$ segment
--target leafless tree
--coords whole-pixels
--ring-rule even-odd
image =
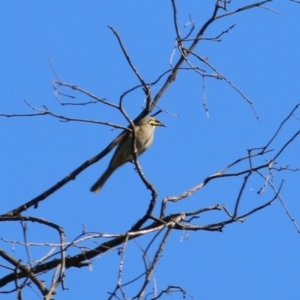
[[[7,212],[1,212],[0,221],[12,224],[19,223],[23,232],[23,241],[5,240],[6,243],[18,244],[24,247],[28,262],[1,249],[0,256],[3,262],[0,266],[7,274],[0,279],[0,293],[5,294],[16,293],[18,299],[22,299],[23,290],[34,286],[44,299],[54,299],[59,284],[64,290],[64,278],[66,273],[74,269],[91,266],[93,258],[100,257],[107,252],[118,249],[120,256],[120,261],[117,281],[114,288],[109,294],[108,299],[163,299],[166,294],[178,293],[189,296],[182,286],[167,286],[163,290],[152,293],[148,286],[170,236],[176,229],[183,232],[196,231],[221,231],[230,224],[244,222],[246,218],[268,207],[275,201],[281,202],[298,232],[300,231],[295,221],[286,207],[280,193],[283,183],[275,185],[273,179],[279,171],[297,171],[286,166],[279,166],[278,159],[300,134],[299,130],[286,137],[286,141],[276,149],[272,147],[282,129],[293,117],[299,106],[294,107],[278,126],[272,137],[260,148],[248,149],[248,154],[242,157],[238,157],[234,161],[189,189],[177,195],[159,199],[157,191],[144,174],[137,158],[134,140],[133,147],[134,163],[140,177],[151,196],[147,206],[142,217],[136,216],[135,224],[125,232],[118,234],[85,231],[72,241],[66,241],[65,230],[59,225],[34,216],[34,208],[38,209],[41,202],[46,201],[55,193],[81,173],[107,155],[118,143],[123,133],[129,131],[134,132],[132,123],[150,114],[169,113],[158,107],[159,101],[174,82],[179,72],[187,70],[197,73],[203,83],[203,106],[208,114],[209,109],[206,103],[205,84],[210,78],[224,81],[246,101],[253,112],[254,117],[258,117],[252,102],[230,79],[225,76],[200,53],[198,45],[205,41],[220,41],[224,34],[229,34],[234,25],[226,28],[215,37],[207,38],[205,34],[208,28],[220,19],[225,18],[251,10],[262,9],[273,10],[265,6],[273,0],[266,0],[253,3],[231,10],[231,0],[216,0],[212,7],[211,15],[197,31],[191,16],[190,31],[183,37],[178,22],[178,10],[175,0],[171,0],[176,46],[170,58],[170,69],[161,74],[152,82],[145,81],[142,74],[135,68],[134,60],[126,50],[125,44],[114,27],[108,27],[117,40],[124,58],[140,83],[123,92],[120,96],[118,105],[98,96],[78,86],[61,81],[57,75],[53,85],[56,99],[63,105],[94,105],[107,106],[120,112],[129,123],[128,127],[108,122],[83,118],[75,118],[58,114],[45,106],[40,108],[26,102],[33,112],[29,114],[0,114],[1,117],[33,117],[49,115],[65,122],[86,122],[122,129],[123,132],[95,157],[90,158],[43,193]],[[195,194],[213,182],[220,182],[223,178],[243,178],[236,197],[233,212],[224,204],[217,204],[209,206],[200,206],[194,210],[180,210],[171,214],[167,212],[168,204],[179,202]],[[140,248],[144,262],[144,269],[140,275],[128,282],[123,282],[123,264],[128,244],[135,241]],[[262,195],[267,187],[274,191],[271,197],[265,196],[265,202],[242,213],[240,207],[243,200],[246,186],[253,176],[261,177],[261,189],[257,192]],[[59,237],[59,243],[32,243],[27,236],[27,223],[34,223],[40,228],[49,228]],[[145,95],[145,107],[134,120],[130,119],[123,106],[124,99],[135,90],[142,90]],[[62,92],[62,88],[86,95],[89,101],[78,103],[72,97],[70,102],[62,101],[70,98],[68,93]],[[198,217],[209,212],[215,214],[216,221],[205,224],[197,223]],[[31,254],[33,247],[48,249],[38,260],[32,260]],[[142,236],[149,238],[147,247],[140,247],[137,239]],[[134,286],[136,293],[128,297],[126,290],[128,286]],[[152,88],[160,83],[160,89],[153,95]],[[45,274],[52,274],[52,279],[48,281],[43,280]],[[91,248],[89,241],[97,241],[97,245]],[[154,210],[159,207],[160,213],[155,215]],[[154,255],[149,254],[150,250],[154,249]],[[207,70],[201,69],[204,64]],[[175,53],[180,54],[177,59]]]

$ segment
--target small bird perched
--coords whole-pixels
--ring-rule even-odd
[[[133,161],[133,152],[132,141],[133,137],[132,133],[128,132],[123,137],[120,141],[118,146],[111,160],[107,169],[97,181],[90,189],[93,192],[98,193],[103,186],[106,181],[115,170],[127,162]],[[142,154],[142,153],[149,148],[153,141],[154,131],[156,126],[160,126],[167,127],[159,121],[153,117],[145,117],[137,122],[135,125],[136,145],[137,153],[138,156]]]

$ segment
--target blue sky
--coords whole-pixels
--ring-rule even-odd
[[[264,146],[274,134],[280,123],[299,102],[300,35],[299,26],[300,4],[281,0],[264,5],[279,13],[266,9],[255,9],[221,19],[208,28],[205,37],[214,37],[232,25],[237,24],[229,33],[222,36],[222,42],[202,41],[195,52],[204,57],[251,99],[259,118],[258,122],[246,101],[224,81],[207,79],[206,90],[209,118],[205,113],[202,103],[202,79],[192,71],[182,71],[160,101],[159,107],[179,116],[163,113],[157,117],[169,127],[157,129],[153,146],[139,159],[147,178],[157,187],[159,204],[164,197],[176,195],[198,184],[204,179],[238,158],[247,155],[247,149]],[[153,81],[163,72],[170,68],[170,59],[175,43],[172,9],[170,1],[114,1],[28,2],[4,1],[0,3],[1,71],[1,90],[0,113],[32,113],[23,100],[38,108],[45,106],[52,111],[66,116],[113,122],[126,126],[126,122],[118,111],[100,105],[80,106],[62,106],[56,101],[51,83],[56,78],[48,61],[50,57],[61,80],[81,87],[116,104],[123,92],[138,84],[123,55],[115,37],[107,26],[111,26],[118,31],[134,64],[147,82]],[[246,222],[227,226],[222,233],[210,232],[173,232],[154,275],[158,291],[174,284],[180,286],[196,299],[293,299],[300,298],[299,277],[299,235],[278,201],[273,205],[247,218]],[[1,213],[5,213],[38,195],[60,180],[85,161],[100,152],[120,132],[105,126],[76,122],[63,123],[48,116],[31,118],[0,118],[1,159],[0,164],[0,185]],[[39,209],[29,209],[24,215],[39,217],[58,224],[65,228],[67,241],[71,241],[82,233],[83,227],[90,232],[121,233],[129,228],[147,209],[150,196],[130,163],[114,173],[98,196],[89,192],[89,188],[105,169],[110,157],[105,157],[39,205]],[[56,299],[106,299],[115,286],[120,258],[115,250],[93,261],[92,269],[68,269],[65,284],[70,290],[62,292],[59,286]],[[183,201],[169,206],[168,213],[195,209],[214,204],[224,204],[232,211],[243,177],[215,180],[202,190]],[[179,25],[183,36],[190,28],[184,28],[191,14],[197,31],[212,13],[214,1],[178,1]],[[299,172],[275,172],[274,185],[278,186],[284,178],[282,196],[294,218],[300,223],[299,184]],[[274,197],[269,187],[261,197],[256,193],[264,183],[258,176],[254,176],[247,186],[241,207],[242,212],[259,205]],[[142,270],[142,256],[135,242],[131,242],[126,253],[124,272],[124,281],[130,280]],[[48,229],[29,223],[28,237],[31,242],[58,242],[57,236]],[[299,167],[299,140],[295,140],[278,160],[278,166]],[[138,115],[144,104],[144,94],[139,90],[125,98],[124,107],[132,119]],[[271,148],[276,152],[299,128],[299,118],[290,118]],[[20,223],[2,222],[0,226],[1,238],[23,241]],[[23,247],[0,240],[0,247],[26,262]],[[210,212],[194,222],[204,224],[227,218],[224,214]],[[231,2],[230,11],[252,2],[243,0]],[[90,99],[65,88],[66,93],[76,96],[75,101],[82,102]],[[32,254],[37,256],[48,251],[32,247]],[[26,299],[34,299],[35,294],[29,289],[24,295]],[[136,241],[143,246],[147,245],[147,238],[141,238]],[[132,298],[137,290],[129,288],[127,296]],[[152,87],[153,96],[159,91],[159,84]],[[15,295],[3,295],[2,299],[15,299]],[[258,159],[254,163],[261,163],[272,155]],[[182,299],[181,295],[175,294],[171,299]],[[7,273],[0,267],[0,277]],[[180,56],[176,51],[174,61]],[[193,60],[201,68],[206,67]],[[244,164],[238,170],[249,166]]]

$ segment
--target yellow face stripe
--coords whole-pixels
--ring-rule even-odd
[[[157,120],[155,119],[151,119],[149,122],[149,124],[153,126],[158,126],[162,124]]]
[[[166,125],[165,125],[158,120],[154,118],[152,118],[148,121],[148,125],[149,124],[152,126],[159,126],[166,127]]]

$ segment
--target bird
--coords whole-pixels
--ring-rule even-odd
[[[115,170],[124,164],[128,162],[133,161],[133,149],[132,144],[133,134],[127,131],[121,139],[113,156],[106,170],[90,189],[91,192],[98,193],[102,188],[105,183]],[[137,121],[134,125],[135,129],[136,143],[137,155],[139,156],[143,153],[149,148],[153,141],[154,133],[155,128],[158,126],[167,127],[154,117],[145,117]]]

